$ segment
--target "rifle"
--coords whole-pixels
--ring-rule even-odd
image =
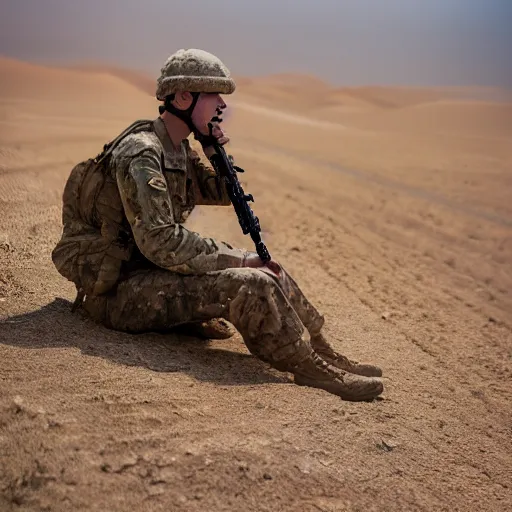
[[[220,195],[221,180],[224,180],[228,194],[237,216],[244,235],[249,234],[255,244],[257,253],[262,261],[266,263],[272,259],[260,235],[261,230],[258,217],[254,215],[252,210],[248,203],[250,201],[255,202],[251,193],[246,195],[238,179],[237,172],[244,173],[244,169],[234,165],[221,145],[214,143],[213,146],[215,152],[209,159],[213,166],[217,174],[216,178],[217,188]],[[210,123],[210,133],[212,128]]]

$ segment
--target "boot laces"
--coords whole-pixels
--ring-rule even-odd
[[[319,369],[326,373],[331,377],[338,380],[343,381],[344,372],[340,369],[336,368],[331,365],[326,361],[318,354],[315,351],[312,355],[313,362]]]

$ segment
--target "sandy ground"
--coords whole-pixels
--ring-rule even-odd
[[[336,348],[345,354],[382,365],[385,373],[385,394],[373,403],[348,403],[319,390],[295,386],[287,374],[275,372],[251,356],[238,336],[226,341],[204,341],[176,335],[128,335],[113,333],[69,311],[75,290],[53,268],[49,254],[60,236],[61,192],[72,165],[99,152],[103,144],[136,118],[156,116],[156,102],[128,77],[102,71],[50,69],[2,59],[0,73],[0,510],[205,511],[506,511],[512,509],[512,205],[512,104],[498,104],[478,90],[329,89],[312,78],[283,77],[258,83],[248,79],[233,98],[233,112],[226,123],[232,142],[229,150],[246,172],[241,179],[246,192],[252,192],[269,251],[291,272],[314,304],[326,314],[326,331]],[[203,207],[193,214],[188,224],[206,234],[252,249],[251,240],[242,235],[231,208]],[[307,107],[301,100],[313,86],[325,101]]]

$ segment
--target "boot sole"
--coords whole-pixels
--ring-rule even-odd
[[[374,389],[366,391],[367,392],[356,396],[355,395],[344,391],[340,389],[340,385],[332,381],[321,381],[295,375],[294,380],[295,384],[302,386],[306,386],[323,390],[340,397],[344,400],[357,402],[362,401],[371,401],[382,393],[384,389],[382,382],[376,382]]]

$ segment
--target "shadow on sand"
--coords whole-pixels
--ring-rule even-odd
[[[129,334],[110,330],[94,322],[80,314],[71,312],[71,302],[57,297],[54,301],[32,312],[11,317],[0,322],[0,343],[23,348],[50,348],[73,347],[78,348],[83,354],[107,359],[118,364],[143,367],[158,372],[183,372],[200,381],[214,382],[220,385],[244,385],[268,383],[290,383],[290,379],[284,374],[279,374],[250,354],[212,347],[213,344],[239,349],[242,342],[237,336],[227,340],[208,341],[175,333],[161,334],[157,333],[137,334]]]

